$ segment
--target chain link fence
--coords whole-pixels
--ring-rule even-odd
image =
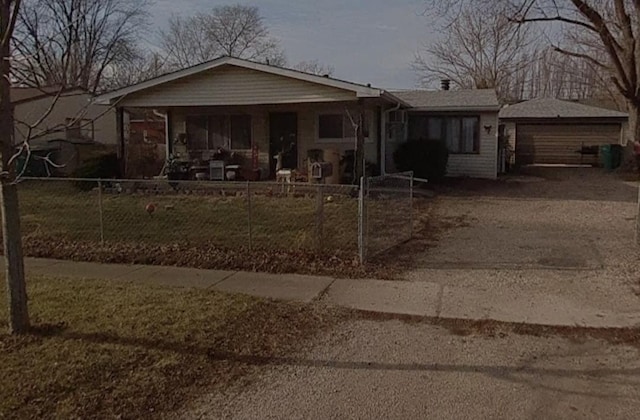
[[[413,234],[414,212],[413,202],[414,188],[413,172],[407,172],[374,177],[363,178],[361,182],[361,190],[359,227],[360,237],[359,241],[360,259],[365,262],[386,251],[410,240]]]
[[[358,249],[358,190],[352,186],[309,184],[206,182],[151,180],[102,180],[46,178],[27,178],[19,186],[22,228],[25,237],[50,238],[101,243],[173,244],[178,242],[193,245],[204,244],[232,248],[240,247],[252,249],[289,250],[298,249],[351,251],[356,257]]]
[[[239,249],[281,251],[304,250],[328,253],[334,252],[351,253],[364,262],[410,239],[413,225],[413,178],[411,172],[363,179],[361,186],[263,182],[234,182],[143,180],[105,180],[54,178],[26,178],[19,184],[22,230],[25,237],[46,241],[65,240],[89,244],[166,245],[181,244],[215,246],[227,249]]]

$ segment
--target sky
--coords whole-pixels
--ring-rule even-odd
[[[256,0],[240,3],[259,7],[272,36],[278,39],[285,50],[289,63],[318,59],[321,63],[335,67],[334,77],[387,89],[407,89],[416,87],[417,79],[411,67],[411,63],[420,46],[434,37],[428,18],[422,15],[424,4],[423,0]],[[153,11],[154,27],[160,28],[164,27],[170,16],[177,14],[186,16],[199,12],[204,12],[217,5],[234,4],[238,1],[196,0],[155,0]]]

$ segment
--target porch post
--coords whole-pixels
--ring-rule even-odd
[[[118,148],[117,152],[120,163],[120,168],[122,178],[126,177],[126,155],[125,140],[124,129],[125,131],[124,122],[124,108],[120,107],[116,107],[116,120],[117,142]]]
[[[167,109],[165,113],[165,132],[166,150],[165,155],[167,161],[169,160],[169,156],[173,153],[173,143],[172,139],[173,125],[172,117],[173,117],[171,109]]]
[[[356,135],[357,139],[356,143],[357,147],[355,159],[356,180],[361,178],[365,176],[366,169],[365,160],[365,153],[364,149],[365,143],[364,135],[363,124],[365,120],[365,107],[364,100],[360,99],[358,102],[357,113],[357,117],[358,129]]]
[[[379,149],[380,157],[380,169],[381,175],[386,175],[386,152],[387,130],[387,113],[385,109],[381,106],[379,111],[380,115],[380,151]]]

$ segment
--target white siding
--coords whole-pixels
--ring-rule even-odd
[[[90,104],[90,95],[85,93],[70,93],[62,96],[54,103],[55,97],[44,97],[15,105],[14,114],[16,120],[15,129],[15,142],[22,142],[27,134],[27,128],[25,124],[33,125],[43,117],[53,104],[53,108],[46,118],[32,131],[32,136],[48,131],[56,130],[39,139],[42,140],[62,139],[66,136],[64,127],[67,119],[80,118],[93,121],[93,131],[94,141],[104,144],[113,145],[117,144],[116,117],[114,109],[107,106]]]
[[[136,93],[124,98],[118,105],[129,107],[161,107],[272,104],[348,101],[356,99],[355,93],[344,90],[243,68],[228,65]]]

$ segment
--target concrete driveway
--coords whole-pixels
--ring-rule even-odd
[[[631,311],[640,307],[640,300],[636,294],[640,269],[640,254],[634,238],[638,183],[622,181],[617,175],[604,173],[600,168],[533,168],[522,174],[494,182],[468,180],[450,187],[437,197],[432,219],[443,228],[436,246],[427,249],[416,257],[418,268],[407,273],[405,280],[437,282],[444,288],[464,288],[469,290],[469,296],[515,296],[546,295],[553,307],[568,305],[574,307],[586,306],[605,311]]]
[[[310,352],[272,361],[273,368],[256,383],[246,388],[208,396],[189,411],[181,414],[180,418],[259,419],[622,419],[636,419],[640,408],[640,365],[638,348],[595,340],[580,342],[559,337],[537,337],[500,334],[491,337],[456,335],[440,327],[394,321],[350,321],[323,337]]]

